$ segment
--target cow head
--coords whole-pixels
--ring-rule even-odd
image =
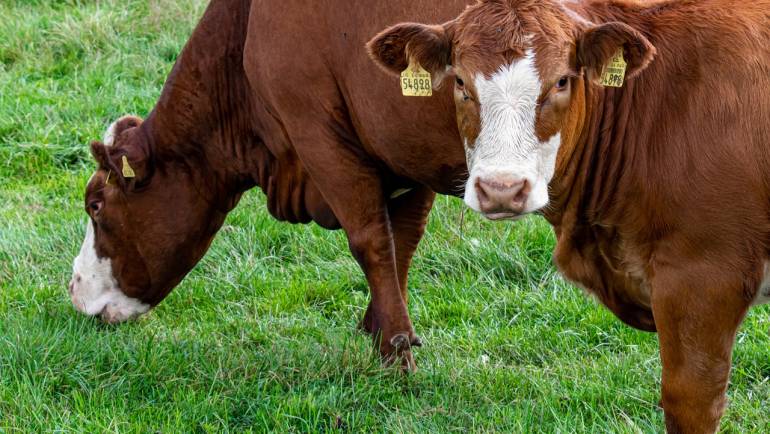
[[[379,65],[389,72],[400,73],[412,62],[418,62],[432,74],[435,87],[448,77],[454,77],[454,93],[458,126],[464,143],[469,171],[464,198],[467,205],[491,219],[514,218],[543,208],[549,201],[548,186],[555,173],[557,154],[563,142],[575,134],[585,103],[584,85],[596,83],[609,59],[622,47],[628,66],[626,77],[631,78],[640,73],[652,59],[655,49],[643,35],[629,26],[618,22],[594,25],[581,18],[557,0],[481,0],[468,8],[456,19],[441,25],[401,23],[383,31],[368,43],[369,53]]]
[[[85,195],[85,210],[89,217],[84,240],[79,255],[75,257],[69,291],[74,307],[87,315],[100,315],[107,322],[121,322],[145,313],[164,298],[192,268],[206,251],[215,233],[223,222],[225,214],[212,205],[211,193],[194,181],[194,169],[183,163],[166,162],[162,166],[155,162],[147,131],[138,117],[122,117],[108,129],[103,142],[92,142],[91,151],[98,164],[98,168],[87,184]]]

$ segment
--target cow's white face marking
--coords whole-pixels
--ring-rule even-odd
[[[755,299],[753,304],[756,305],[770,303],[770,262],[766,262],[764,265],[764,269],[763,280],[759,288]]]
[[[99,258],[96,253],[93,223],[89,220],[87,226],[86,235],[79,254],[74,261],[72,279],[70,283],[70,293],[72,302],[76,309],[85,314],[94,315],[101,314],[105,321],[112,323],[125,321],[145,313],[150,309],[149,305],[124,295],[114,277],[110,258]]]
[[[478,179],[493,180],[499,178],[526,180],[531,189],[523,213],[533,212],[548,204],[548,184],[554,175],[556,158],[561,141],[558,133],[541,143],[536,134],[536,118],[537,102],[543,86],[535,65],[534,52],[530,49],[523,58],[500,68],[489,80],[481,74],[474,79],[480,106],[480,132],[473,147],[466,143],[466,154],[470,175],[466,185],[464,201],[471,208],[480,212],[480,203],[475,186]]]

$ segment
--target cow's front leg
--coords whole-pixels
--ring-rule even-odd
[[[388,198],[388,210],[395,247],[396,262],[400,292],[405,304],[408,305],[408,273],[414,253],[424,233],[429,214],[435,198],[435,193],[427,187],[421,186],[395,198]],[[380,329],[374,315],[372,300],[369,305],[359,327],[367,332],[377,334]],[[421,343],[419,338],[415,338],[410,344],[418,347]]]
[[[395,249],[386,194],[383,187],[383,177],[390,175],[383,169],[384,163],[359,142],[355,128],[348,122],[345,101],[342,95],[335,92],[340,88],[333,74],[324,68],[329,64],[322,62],[312,63],[294,77],[295,70],[288,69],[280,81],[282,97],[275,108],[283,123],[283,128],[304,168],[347,235],[351,252],[365,273],[371,293],[374,320],[379,324],[380,332],[373,337],[383,359],[389,363],[400,357],[403,366],[411,371],[415,368],[410,343],[415,336],[401,292],[397,270]],[[306,87],[293,85],[305,81],[312,76],[314,84],[309,94]]]
[[[665,414],[666,426],[669,433],[715,433],[726,403],[726,392],[731,365],[732,348],[737,330],[750,304],[744,294],[742,276],[713,276],[713,267],[709,271],[705,266],[702,273],[685,273],[672,271],[656,272],[653,287],[652,305],[660,342],[662,365],[662,404]]]
[[[395,251],[389,223],[383,214],[383,219],[360,228],[347,229],[350,248],[354,256],[366,274],[371,293],[372,321],[379,326],[378,332],[373,335],[375,344],[379,346],[380,354],[388,365],[400,357],[403,368],[412,371],[416,369],[411,351],[411,345],[416,339],[407,311],[406,304],[401,295],[397,272]]]
[[[415,366],[411,352],[411,342],[416,339],[401,292],[398,275],[395,248],[386,198],[382,188],[381,173],[377,168],[371,166],[348,148],[337,144],[320,142],[297,148],[314,182],[347,234],[350,250],[366,275],[371,294],[372,318],[379,326],[379,333],[372,336],[385,363],[391,363],[400,358],[404,369],[414,370]]]

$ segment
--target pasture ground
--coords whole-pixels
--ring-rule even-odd
[[[112,120],[125,113],[148,114],[176,56],[204,8],[205,0],[3,0],[0,4],[0,432],[331,432],[661,432],[663,415],[658,408],[660,367],[656,336],[632,330],[558,276],[551,264],[552,232],[541,219],[493,225],[469,213],[461,225],[459,200],[440,197],[412,269],[410,310],[416,329],[427,345],[416,351],[420,372],[408,377],[379,366],[367,336],[355,330],[369,298],[364,277],[350,256],[342,233],[276,223],[265,210],[261,193],[253,190],[230,217],[209,253],[184,282],[151,314],[136,323],[111,327],[75,313],[65,292],[72,261],[82,241],[86,219],[81,194],[94,166],[86,147]],[[770,432],[770,308],[753,309],[740,332],[729,394],[731,403],[723,424],[724,432]]]

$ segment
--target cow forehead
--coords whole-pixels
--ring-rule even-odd
[[[508,109],[524,108],[534,108],[542,86],[538,72],[535,66],[535,57],[534,53],[530,48],[522,58],[515,60],[509,64],[500,66],[497,71],[488,78],[480,75],[476,77],[475,84],[482,107],[493,104],[501,105]]]
[[[493,0],[480,2],[466,9],[455,22],[454,50],[453,54],[456,62],[462,64],[464,69],[483,74],[489,77],[496,73],[499,69],[525,57],[530,49],[538,54],[537,66],[540,71],[560,68],[574,42],[573,33],[575,25],[561,2],[525,0]]]
[[[480,17],[476,17],[472,14],[467,14],[458,19],[454,41],[454,51],[455,63],[462,63],[465,69],[490,75],[495,72],[500,65],[512,63],[515,59],[523,57],[526,49],[531,44],[531,34],[525,33],[515,16],[509,16],[507,20],[496,19],[492,16],[486,18],[482,13]]]

